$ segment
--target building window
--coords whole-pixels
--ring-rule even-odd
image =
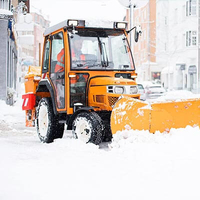
[[[164,43],[164,51],[167,51],[167,43]]]
[[[184,21],[185,20],[186,12],[186,7],[187,6],[183,5],[182,10],[182,20]]]
[[[178,48],[177,41],[177,36],[175,36],[174,39],[174,46],[176,50]]]
[[[167,22],[167,16],[164,17],[165,21],[165,25],[169,24]]]
[[[185,48],[185,43],[186,39],[185,41],[186,35],[187,34],[183,34],[182,37],[182,48]]]
[[[186,34],[186,46],[196,46],[197,44],[197,32],[195,31],[187,31]]]
[[[196,31],[192,31],[192,45],[195,46],[197,45],[197,35]]]
[[[186,46],[191,46],[191,31],[187,31],[186,34]]]
[[[146,40],[146,30],[144,28],[142,35],[143,35],[143,39]]]
[[[186,1],[186,16],[196,16],[196,4],[197,4],[196,0],[188,0],[190,1]]]
[[[176,8],[174,12],[174,23],[177,24],[178,22],[178,9]]]
[[[160,72],[154,72],[150,73],[152,74],[152,80],[160,80],[161,76],[160,78],[161,75]]]
[[[144,20],[146,20],[146,9],[144,12]]]
[[[195,0],[191,0],[191,15],[195,15],[196,17],[196,7],[197,1]]]
[[[4,9],[9,10],[9,1],[7,0],[0,0],[0,9]]]

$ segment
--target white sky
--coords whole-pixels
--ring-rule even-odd
[[[50,0],[31,0],[31,12],[33,9],[33,7],[39,9],[37,10],[42,10],[42,14],[45,15],[49,15],[49,20],[51,21],[51,25],[53,25],[62,21],[66,19],[72,18],[75,19],[90,19],[94,20],[95,19],[99,19],[117,21],[122,21],[126,13],[126,9],[118,2],[118,0],[68,0],[58,0],[54,1]]]

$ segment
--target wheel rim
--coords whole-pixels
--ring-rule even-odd
[[[75,122],[75,133],[78,139],[79,139],[85,143],[89,142],[89,141],[91,137],[91,131],[92,131],[91,127],[91,123],[85,118],[80,117],[82,118],[77,118],[77,120]]]
[[[39,133],[42,137],[46,137],[47,133],[49,120],[48,117],[48,110],[46,106],[45,105],[41,105],[39,110],[38,123],[39,129]]]

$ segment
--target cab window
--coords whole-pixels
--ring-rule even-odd
[[[61,32],[52,36],[51,44],[52,42],[51,49],[51,64],[50,77],[55,89],[54,91],[55,93],[56,98],[57,106],[59,109],[64,109],[65,107],[65,61],[64,42],[63,33]]]
[[[53,35],[52,40],[52,44],[51,61],[51,72],[54,73],[56,69],[55,67],[56,67],[57,62],[60,62],[61,61],[62,65],[64,63],[63,60],[64,62],[64,46],[63,35],[61,31],[60,33]],[[63,55],[62,59],[60,60],[59,55],[63,50]],[[59,66],[64,67],[64,65],[61,66],[61,65]]]
[[[89,76],[89,74],[87,73],[78,73],[77,72],[76,77],[70,79],[70,106],[73,107],[75,103],[80,103],[86,106],[86,88]]]
[[[43,73],[48,71],[49,63],[49,58],[50,44],[49,40],[46,40],[45,44],[44,55],[43,66],[42,71]]]

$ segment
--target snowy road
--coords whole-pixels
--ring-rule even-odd
[[[85,145],[77,140],[71,139],[67,133],[63,139],[59,139],[51,144],[44,144],[40,143],[34,128],[25,128],[24,123],[24,114],[21,110],[19,101],[14,107],[7,106],[0,100],[1,113],[0,118],[0,200],[40,200],[85,199],[89,200],[104,199],[128,199],[144,200],[149,199],[158,200],[200,200],[200,194],[199,188],[200,182],[200,131],[198,127],[194,128],[188,127],[184,129],[175,130],[171,130],[170,134],[151,134],[146,131],[137,131],[118,133],[111,144],[104,144],[99,147],[92,144]]]

